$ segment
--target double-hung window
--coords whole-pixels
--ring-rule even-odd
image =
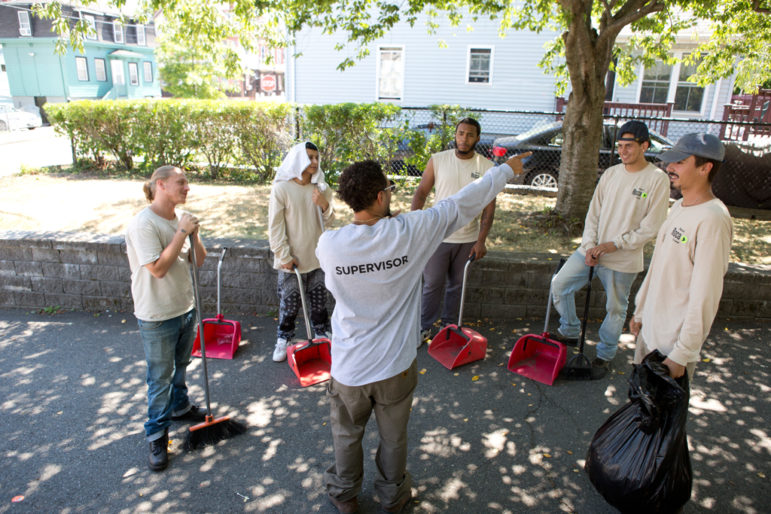
[[[643,74],[639,98],[640,103],[673,103],[673,110],[682,112],[695,113],[701,112],[704,97],[705,89],[694,82],[691,82],[687,79],[695,73],[699,63],[678,63],[673,66],[658,61],[656,64],[645,69]],[[688,55],[684,54],[682,59],[687,59]]]
[[[78,81],[89,81],[89,78],[87,62],[87,57],[77,56],[75,58],[77,74]]]
[[[90,40],[96,40],[97,36],[96,21],[94,16],[89,14],[82,14],[82,17],[88,25],[88,29],[86,33],[86,38]]]
[[[95,73],[95,77],[97,81],[102,82],[106,82],[107,80],[105,59],[101,58],[95,58],[94,61]]]
[[[129,77],[129,81],[130,85],[135,86],[139,86],[139,81],[138,66],[136,62],[128,62]]]
[[[490,84],[492,77],[492,71],[493,47],[469,47],[468,60],[467,83],[474,84]]]
[[[30,36],[32,35],[30,19],[29,12],[25,11],[19,11],[17,12],[19,24],[19,32],[21,36]]]
[[[146,38],[145,29],[144,25],[138,24],[136,27],[137,40],[137,44],[140,46],[145,46],[146,44]]]
[[[403,97],[404,73],[404,47],[400,46],[383,46],[379,47],[378,56],[377,100],[382,101],[401,101]]]
[[[143,68],[144,82],[147,83],[152,83],[153,79],[153,74],[152,63],[148,61],[143,61]]]
[[[124,43],[124,33],[123,26],[121,22],[117,20],[113,22],[113,30],[114,42],[120,44]]]

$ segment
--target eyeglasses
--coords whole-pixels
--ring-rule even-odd
[[[392,193],[396,191],[397,187],[397,186],[393,180],[389,180],[389,184],[385,189],[384,187],[383,191],[391,191]]]

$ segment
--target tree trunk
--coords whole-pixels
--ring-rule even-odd
[[[609,45],[607,38],[599,38],[590,20],[592,0],[575,0],[570,3],[570,21],[568,31],[563,34],[566,50],[566,61],[569,71],[572,90],[569,97],[564,120],[564,141],[562,149],[559,177],[560,184],[555,211],[566,220],[584,220],[597,180],[599,151],[601,146],[603,123],[602,113],[605,95],[605,80],[611,57],[614,37]]]

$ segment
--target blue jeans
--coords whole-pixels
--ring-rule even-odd
[[[597,264],[593,273],[600,279],[606,293],[606,315],[599,330],[600,341],[596,349],[597,357],[609,361],[615,356],[619,340],[627,314],[629,296],[632,284],[638,273],[617,272]],[[559,332],[566,337],[575,338],[579,337],[581,324],[576,314],[575,293],[588,283],[589,268],[585,263],[585,256],[576,251],[552,280],[553,303],[560,316]]]
[[[147,366],[148,421],[143,425],[148,442],[162,437],[171,423],[171,417],[184,414],[191,408],[185,381],[186,369],[191,360],[191,354],[196,334],[196,312],[195,308],[187,313],[164,321],[149,321],[137,320],[140,334],[143,343]]]

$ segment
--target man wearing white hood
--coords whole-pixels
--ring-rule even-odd
[[[294,272],[295,267],[300,271],[311,308],[311,322],[316,337],[326,337],[330,331],[328,311],[326,307],[327,291],[324,285],[324,276],[315,253],[316,247],[325,225],[335,219],[332,203],[332,190],[326,186],[321,168],[318,149],[313,143],[303,142],[292,147],[283,161],[276,174],[270,196],[269,211],[269,238],[270,248],[274,255],[274,269],[278,270],[279,322],[273,359],[276,363],[285,360],[287,344],[294,337],[295,321],[301,304],[298,280]]]

